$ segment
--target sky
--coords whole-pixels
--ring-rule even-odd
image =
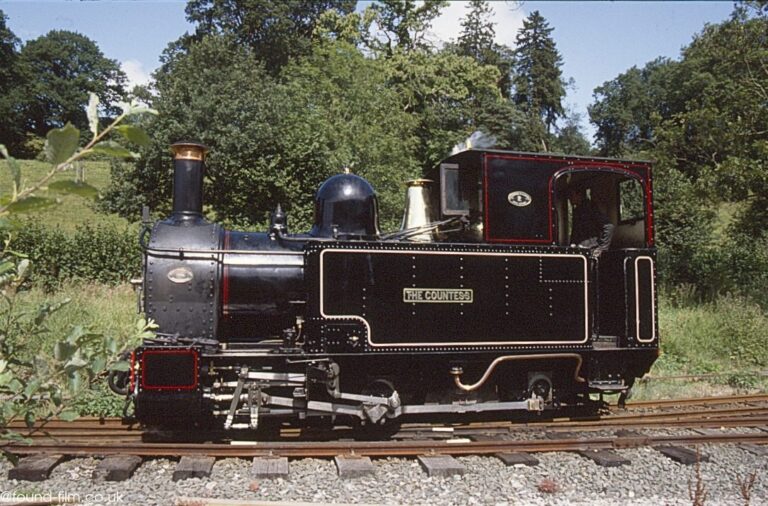
[[[582,115],[582,124],[591,138],[595,130],[588,124],[587,107],[592,101],[593,89],[633,66],[641,66],[658,57],[678,58],[681,50],[708,23],[716,23],[726,19],[733,9],[732,1],[633,2],[529,1],[519,2],[492,1],[497,42],[514,47],[516,35],[525,17],[537,9],[554,29],[552,35],[563,60],[563,76],[574,81],[564,102],[571,110]],[[106,57],[117,60],[133,84],[147,84],[153,70],[159,66],[159,56],[169,43],[194,27],[185,21],[184,0],[0,0],[0,9],[6,14],[9,28],[23,41],[36,38],[56,29],[76,31],[95,41]],[[433,40],[436,44],[456,38],[460,30],[460,18],[464,15],[466,2],[454,1],[433,25]],[[360,9],[370,2],[359,2]]]

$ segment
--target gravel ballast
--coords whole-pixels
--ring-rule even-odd
[[[696,466],[682,466],[650,448],[618,450],[620,455],[630,460],[632,464],[619,467],[604,468],[576,454],[562,452],[537,454],[541,464],[534,467],[519,465],[508,467],[495,457],[466,456],[456,458],[466,469],[464,476],[428,477],[416,459],[391,458],[374,460],[375,475],[353,479],[339,479],[333,460],[305,459],[291,460],[289,479],[257,480],[250,477],[251,461],[244,459],[223,459],[217,461],[209,478],[171,481],[176,462],[164,459],[151,459],[144,462],[129,481],[121,482],[94,482],[91,477],[100,460],[93,458],[79,458],[66,461],[54,469],[47,481],[37,483],[8,480],[7,473],[12,465],[5,461],[0,464],[2,500],[17,499],[24,494],[30,497],[79,499],[85,505],[160,505],[179,504],[180,498],[204,498],[319,503],[500,505],[513,504],[554,505],[583,504],[619,505],[692,505],[689,487],[696,487]],[[711,458],[700,465],[701,484],[706,492],[706,504],[729,505],[744,505],[738,482],[756,471],[757,477],[752,492],[751,505],[768,505],[768,460],[737,446],[725,445],[705,445],[700,450]]]

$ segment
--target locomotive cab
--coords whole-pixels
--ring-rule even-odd
[[[487,150],[468,150],[445,160],[427,176],[439,182],[433,190],[440,193],[432,198],[439,203],[439,218],[444,220],[454,216],[465,216],[471,224],[469,228],[478,232],[474,237],[477,242],[562,246],[569,246],[572,209],[567,199],[568,188],[579,187],[588,190],[588,197],[596,203],[616,228],[612,249],[653,247],[650,168],[648,162],[623,162],[581,157],[571,157]]]

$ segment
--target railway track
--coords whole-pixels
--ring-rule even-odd
[[[600,448],[634,443],[613,437],[603,442],[593,434],[621,430],[652,429],[768,428],[768,395],[641,402],[630,404],[626,410],[612,410],[598,416],[578,416],[545,420],[463,423],[447,425],[405,424],[388,442],[349,441],[355,436],[349,429],[322,430],[283,428],[274,442],[249,442],[253,433],[209,433],[203,443],[199,434],[174,434],[156,433],[117,418],[82,418],[73,422],[52,421],[29,432],[23,424],[13,424],[9,428],[25,435],[32,441],[32,445],[6,444],[5,449],[18,454],[59,453],[70,455],[131,454],[146,456],[177,456],[202,453],[217,456],[245,456],[269,453],[291,456],[328,456],[340,451],[357,452],[379,456],[386,454],[387,445],[392,448],[393,455],[405,455],[443,448],[457,454],[499,452],[519,445],[518,451],[565,451],[555,443],[529,439],[543,433],[580,432],[584,437],[569,441],[567,449]],[[707,441],[705,436],[697,436],[696,442],[739,442],[740,436],[752,443],[767,443],[768,432],[759,430],[751,435],[728,434],[723,440]],[[664,435],[661,440],[647,440],[646,444],[665,444]]]
[[[474,434],[514,432],[529,429],[553,431],[578,429],[586,432],[614,427],[633,428],[677,427],[682,428],[761,426],[768,422],[768,395],[735,396],[669,401],[642,401],[628,405],[626,410],[614,409],[598,415],[565,417],[538,420],[462,423],[443,425],[407,424],[395,435],[393,439],[412,438],[414,434],[430,434],[432,438],[442,435],[444,439],[456,435],[470,436]],[[102,418],[84,417],[71,422],[54,420],[35,427],[31,431],[21,422],[13,423],[9,428],[34,440],[49,439],[68,441],[84,440],[123,441],[139,440],[153,433],[134,423],[118,418]],[[352,437],[349,429],[322,430],[287,428],[281,431],[281,438],[300,439],[327,439]],[[211,433],[211,439],[227,441],[233,437],[230,433]],[[183,439],[186,435],[180,432],[179,438]]]
[[[70,442],[62,444],[51,442],[40,442],[30,446],[13,445],[9,450],[20,455],[45,454],[60,454],[72,456],[138,455],[144,457],[158,457],[173,458],[204,455],[217,458],[238,457],[242,458],[257,457],[326,458],[342,456],[371,457],[414,457],[422,455],[490,455],[501,453],[518,452],[532,453],[633,448],[643,446],[719,444],[768,444],[768,432],[757,431],[748,433],[697,434],[683,435],[652,435],[608,436],[577,438],[523,440],[505,439],[472,440],[465,438],[441,440],[380,441],[280,442],[242,442],[238,444],[153,443],[116,442],[108,444]]]
[[[469,423],[446,425],[407,424],[388,441],[356,441],[349,430],[316,431],[285,427],[274,441],[252,441],[253,434],[206,434],[207,441],[188,442],[184,434],[175,434],[171,441],[150,440],[162,436],[115,418],[102,419],[84,418],[74,422],[52,421],[44,427],[36,428],[30,436],[31,444],[7,444],[0,449],[24,457],[18,466],[9,471],[9,478],[20,480],[45,480],[56,465],[69,458],[104,457],[93,476],[112,476],[110,482],[128,479],[145,458],[179,459],[173,479],[208,476],[217,458],[252,458],[255,476],[268,477],[278,468],[280,477],[288,476],[289,458],[335,458],[340,477],[348,465],[354,473],[374,473],[370,457],[417,457],[429,475],[463,467],[453,456],[472,455],[494,455],[509,465],[538,461],[532,454],[548,452],[575,452],[604,466],[626,465],[630,462],[616,450],[651,446],[670,458],[689,464],[708,457],[700,455],[700,445],[724,444],[737,445],[757,455],[768,455],[768,396],[745,396],[736,398],[692,399],[674,403],[660,402],[637,403],[626,410],[613,410],[599,416],[520,422]]]

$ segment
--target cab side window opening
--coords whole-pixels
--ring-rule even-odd
[[[583,192],[585,199],[589,200],[599,213],[613,225],[613,234],[609,245],[609,250],[646,247],[645,230],[645,207],[644,190],[640,180],[622,174],[603,171],[579,170],[559,175],[556,184],[556,197],[555,207],[557,216],[558,236],[558,245],[567,246],[572,242],[574,205],[567,199],[571,189],[579,189]]]
[[[640,182],[634,179],[625,179],[619,182],[618,186],[619,200],[619,222],[623,223],[636,221],[644,219],[644,207],[643,190]]]
[[[448,164],[443,164],[441,167],[441,194],[442,200],[441,205],[443,215],[465,215],[469,214],[470,208],[470,190],[463,178],[458,165]]]
[[[645,193],[640,181],[632,178],[625,178],[617,183],[617,190],[619,202],[618,213],[618,224],[614,238],[617,248],[642,248],[646,245],[645,226]]]

